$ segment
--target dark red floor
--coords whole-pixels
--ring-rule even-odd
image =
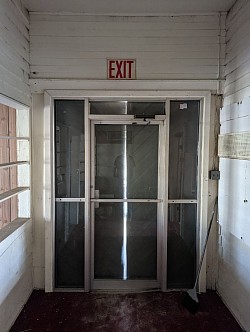
[[[230,313],[215,292],[209,292],[199,296],[199,310],[194,316],[181,304],[184,293],[180,292],[160,293],[120,294],[86,293],[52,293],[46,294],[42,291],[34,291],[11,330],[11,332],[49,331],[60,332],[95,332],[93,331],[110,332],[177,332],[181,331],[188,332],[241,332],[241,329]]]

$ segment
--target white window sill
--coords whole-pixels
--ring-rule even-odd
[[[4,253],[9,246],[19,237],[30,224],[32,219],[28,218],[17,218],[17,219],[13,221],[4,227],[0,230],[0,256]]]

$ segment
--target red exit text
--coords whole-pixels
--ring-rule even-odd
[[[136,63],[135,59],[109,59],[107,60],[108,70],[108,79],[118,79],[116,80],[128,79],[128,80],[137,78],[136,77]]]

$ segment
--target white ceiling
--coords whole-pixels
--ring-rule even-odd
[[[128,15],[132,14],[139,15],[143,14],[150,15],[159,14],[163,15],[166,14],[207,13],[211,13],[229,10],[235,1],[236,0],[22,0],[24,6],[31,12],[55,12],[74,13],[97,14],[115,14]]]

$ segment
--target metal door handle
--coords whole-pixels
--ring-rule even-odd
[[[95,195],[94,195],[97,200],[100,196],[100,190],[94,190]],[[99,202],[95,202],[94,205],[95,208],[99,208]]]

